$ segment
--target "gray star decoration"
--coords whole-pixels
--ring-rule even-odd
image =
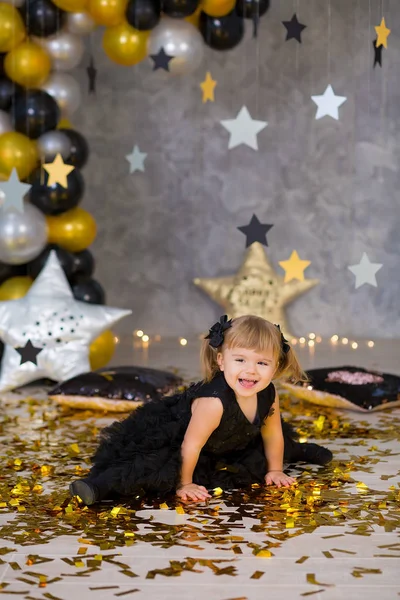
[[[244,144],[255,150],[258,150],[257,134],[263,130],[269,123],[252,119],[246,106],[243,106],[235,119],[224,120],[220,121],[221,125],[230,133],[230,138],[228,146],[228,150],[234,148],[242,144]]]
[[[377,288],[377,283],[375,275],[381,269],[383,265],[379,263],[371,263],[366,253],[364,252],[361,259],[360,263],[349,266],[348,265],[348,269],[356,276],[355,288],[357,289],[364,284],[369,284]]]
[[[45,378],[61,381],[91,370],[89,360],[89,347],[92,341],[122,318],[129,315],[131,311],[97,305],[76,301],[56,254],[53,250],[44,267],[25,296],[17,300],[0,302],[0,338],[5,345],[0,374],[0,392],[13,389],[38,379]],[[30,342],[38,351],[35,362],[29,360],[21,362],[21,349],[27,348]]]
[[[126,158],[130,164],[130,174],[134,173],[136,170],[144,172],[145,171],[144,162],[148,154],[140,152],[139,147],[135,145],[131,154],[126,155],[125,159]]]
[[[8,181],[4,182],[0,182],[0,188],[3,192],[5,196],[5,200],[0,207],[0,209],[5,210],[12,209],[19,212],[24,212],[24,208],[23,197],[27,194],[31,187],[29,184],[21,183],[18,177],[16,169],[13,169]]]

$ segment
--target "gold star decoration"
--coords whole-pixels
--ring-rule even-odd
[[[284,284],[292,280],[292,279],[296,279],[300,281],[304,281],[304,271],[311,263],[311,261],[303,260],[300,259],[296,250],[294,250],[291,255],[289,259],[285,261],[280,261],[279,264],[285,271]]]
[[[66,189],[68,187],[67,176],[74,170],[74,166],[65,164],[60,154],[57,154],[56,157],[52,163],[45,163],[43,167],[49,175],[47,184],[49,188],[50,187],[57,183]]]
[[[319,280],[311,279],[285,283],[283,277],[275,272],[266,255],[261,243],[255,242],[247,249],[244,261],[236,274],[232,276],[213,278],[195,278],[193,282],[224,308],[230,317],[234,318],[247,314],[256,315],[274,323],[280,324],[282,330],[287,336],[295,337],[290,332],[283,307],[316,285]]]
[[[204,103],[208,101],[214,102],[215,98],[214,97],[214,91],[216,84],[217,86],[217,81],[213,80],[210,72],[206,72],[206,76],[204,81],[199,84],[203,92],[202,102]]]
[[[380,47],[382,44],[386,49],[387,47],[387,39],[391,31],[391,30],[386,27],[385,21],[384,17],[383,17],[379,26],[375,26],[375,30],[377,34],[376,48]]]

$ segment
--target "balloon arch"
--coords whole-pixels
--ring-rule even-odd
[[[92,276],[96,264],[88,248],[96,237],[96,224],[93,216],[79,206],[86,187],[81,171],[88,159],[89,151],[86,139],[69,125],[68,119],[81,104],[80,86],[69,72],[81,62],[85,51],[84,36],[90,34],[99,26],[104,26],[102,45],[107,56],[117,64],[126,66],[135,65],[149,57],[154,59],[154,70],[161,65],[156,61],[160,53],[168,58],[165,69],[176,75],[188,74],[200,65],[205,44],[218,51],[232,49],[243,39],[245,18],[252,19],[256,36],[258,20],[269,8],[269,0],[2,0],[0,4],[0,182],[8,182],[15,168],[19,180],[31,186],[25,198],[24,211],[18,212],[2,209],[2,192],[0,188],[0,301],[17,299],[24,295],[44,265],[51,250],[55,250],[77,300],[99,304],[105,304],[105,291]],[[105,364],[112,354],[114,341],[110,332],[105,332],[91,346],[92,369]],[[64,184],[52,179],[42,166],[58,159],[59,154],[63,164],[72,166]],[[92,63],[89,70],[96,74]]]

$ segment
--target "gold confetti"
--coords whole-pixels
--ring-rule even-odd
[[[307,559],[308,561],[309,556],[303,556],[295,562],[298,564],[301,564],[305,562]]]
[[[160,505],[160,509],[165,510],[169,510],[169,506],[165,503],[161,503]]]
[[[315,585],[326,587],[334,587],[334,584],[329,584],[323,583],[316,581],[316,579],[315,574],[311,573],[307,574],[306,575],[307,583],[309,583]]]
[[[249,578],[258,580],[259,579],[264,575],[264,571],[255,571],[251,576],[251,577]]]
[[[261,551],[257,552],[256,556],[260,558],[268,558],[273,556],[272,552],[266,549],[262,550],[259,550]]]

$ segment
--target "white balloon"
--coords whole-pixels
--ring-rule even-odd
[[[66,30],[63,30],[54,35],[45,38],[35,37],[31,36],[33,40],[47,50],[52,60],[52,68],[56,71],[68,71],[76,67],[82,59],[85,47],[82,38],[73,34]]]
[[[73,114],[77,110],[81,103],[81,92],[79,84],[75,78],[68,73],[58,72],[53,72],[42,86],[42,89],[51,95],[56,101],[61,111],[62,116],[67,118]]]
[[[163,48],[166,54],[174,57],[169,64],[169,71],[173,74],[186,74],[192,72],[201,64],[204,53],[204,42],[202,36],[195,26],[182,19],[175,19],[164,16],[159,23],[150,33],[148,44],[148,55],[156,54]]]
[[[85,12],[68,12],[67,15],[67,27],[68,31],[76,35],[86,35],[94,31],[97,25],[89,13]]]
[[[36,258],[44,248],[47,242],[47,226],[45,216],[39,209],[25,201],[24,203],[24,211],[20,212],[13,209],[7,209],[0,208],[0,261],[9,264],[24,264]]]
[[[133,311],[80,302],[75,300],[70,286],[55,252],[52,250],[44,267],[24,297],[17,300],[0,302],[0,337],[4,344],[4,352],[1,366],[0,383],[0,393],[42,378],[50,378],[57,381],[65,380],[91,370],[89,359],[89,347],[92,341],[122,318],[128,315]],[[29,341],[34,347],[34,361],[28,359],[23,361],[15,348],[25,348]]]
[[[10,116],[7,112],[0,110],[0,135],[13,130],[12,122]]]

